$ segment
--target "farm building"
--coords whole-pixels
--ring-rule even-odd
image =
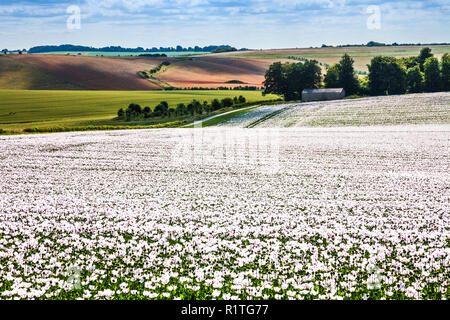
[[[330,88],[328,89],[304,89],[302,92],[302,101],[308,102],[311,101],[335,100],[341,99],[345,97],[345,90],[342,88]]]

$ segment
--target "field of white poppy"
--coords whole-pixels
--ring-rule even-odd
[[[449,126],[444,124],[353,128],[225,129],[173,129],[10,136],[0,137],[0,298],[76,299],[449,299],[450,295],[448,272],[450,259]]]
[[[260,128],[267,127],[271,128],[294,127],[321,127],[354,126],[390,125],[405,124],[450,124],[450,92],[440,92],[436,93],[372,97],[360,99],[340,100],[269,106],[258,108],[222,123],[221,126],[236,127],[256,127]]]

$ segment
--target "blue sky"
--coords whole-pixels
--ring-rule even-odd
[[[187,46],[217,44],[228,44],[238,47],[257,48],[286,48],[318,46],[324,43],[329,44],[365,43],[371,40],[389,43],[450,42],[450,0],[418,0],[404,1],[382,0],[280,0],[276,1],[266,0],[84,0],[59,1],[49,0],[25,1],[19,0],[15,1],[0,0],[0,47],[14,49],[46,44],[62,44],[66,43],[97,46],[118,45],[129,47]],[[66,11],[71,4],[81,8],[81,30],[69,30],[66,25],[69,15]],[[367,8],[374,5],[380,9],[380,29],[368,29],[367,21],[371,14],[366,12]]]

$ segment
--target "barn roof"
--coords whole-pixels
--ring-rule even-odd
[[[339,93],[343,92],[344,89],[342,88],[329,88],[325,89],[305,89],[304,88],[303,93]]]

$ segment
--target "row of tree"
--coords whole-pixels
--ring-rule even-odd
[[[119,46],[110,46],[99,48],[77,45],[65,44],[56,46],[52,45],[36,46],[29,49],[29,53],[42,53],[53,52],[68,51],[91,52],[158,52],[211,52],[215,50],[222,49],[227,49],[234,48],[229,45],[210,45],[202,47],[199,46],[189,47],[186,48],[180,45],[173,47],[161,47],[145,48],[141,47],[133,48],[127,48]],[[249,49],[240,49],[240,51],[244,51]]]
[[[418,57],[410,57],[397,59],[393,57],[375,57],[369,66],[369,75],[365,86],[363,85],[363,90],[373,95],[395,94],[446,91],[450,91],[450,57],[447,53],[443,55],[440,64],[438,59],[434,57],[429,48],[423,48]]]
[[[344,54],[340,62],[328,67],[322,83],[321,69],[318,62],[314,60],[308,60],[303,63],[275,63],[270,66],[265,75],[264,88],[264,93],[273,93],[283,95],[286,100],[300,100],[303,89],[320,88],[344,88],[347,95],[380,95],[444,91],[450,91],[450,54],[444,54],[440,63],[433,55],[430,48],[423,48],[417,57],[399,58],[388,56],[378,56],[372,59],[368,66],[369,72],[368,76],[359,78],[354,68],[354,61],[348,54]]]
[[[170,118],[175,117],[179,117],[189,115],[193,116],[196,115],[208,114],[219,109],[226,108],[246,103],[246,98],[240,95],[239,97],[219,99],[215,99],[209,104],[206,100],[202,103],[194,99],[193,101],[187,104],[180,103],[175,107],[170,107],[167,101],[160,102],[153,110],[148,106],[143,108],[138,104],[131,103],[126,110],[122,108],[118,110],[118,120],[131,121],[143,120],[146,119],[160,117],[166,117]]]

